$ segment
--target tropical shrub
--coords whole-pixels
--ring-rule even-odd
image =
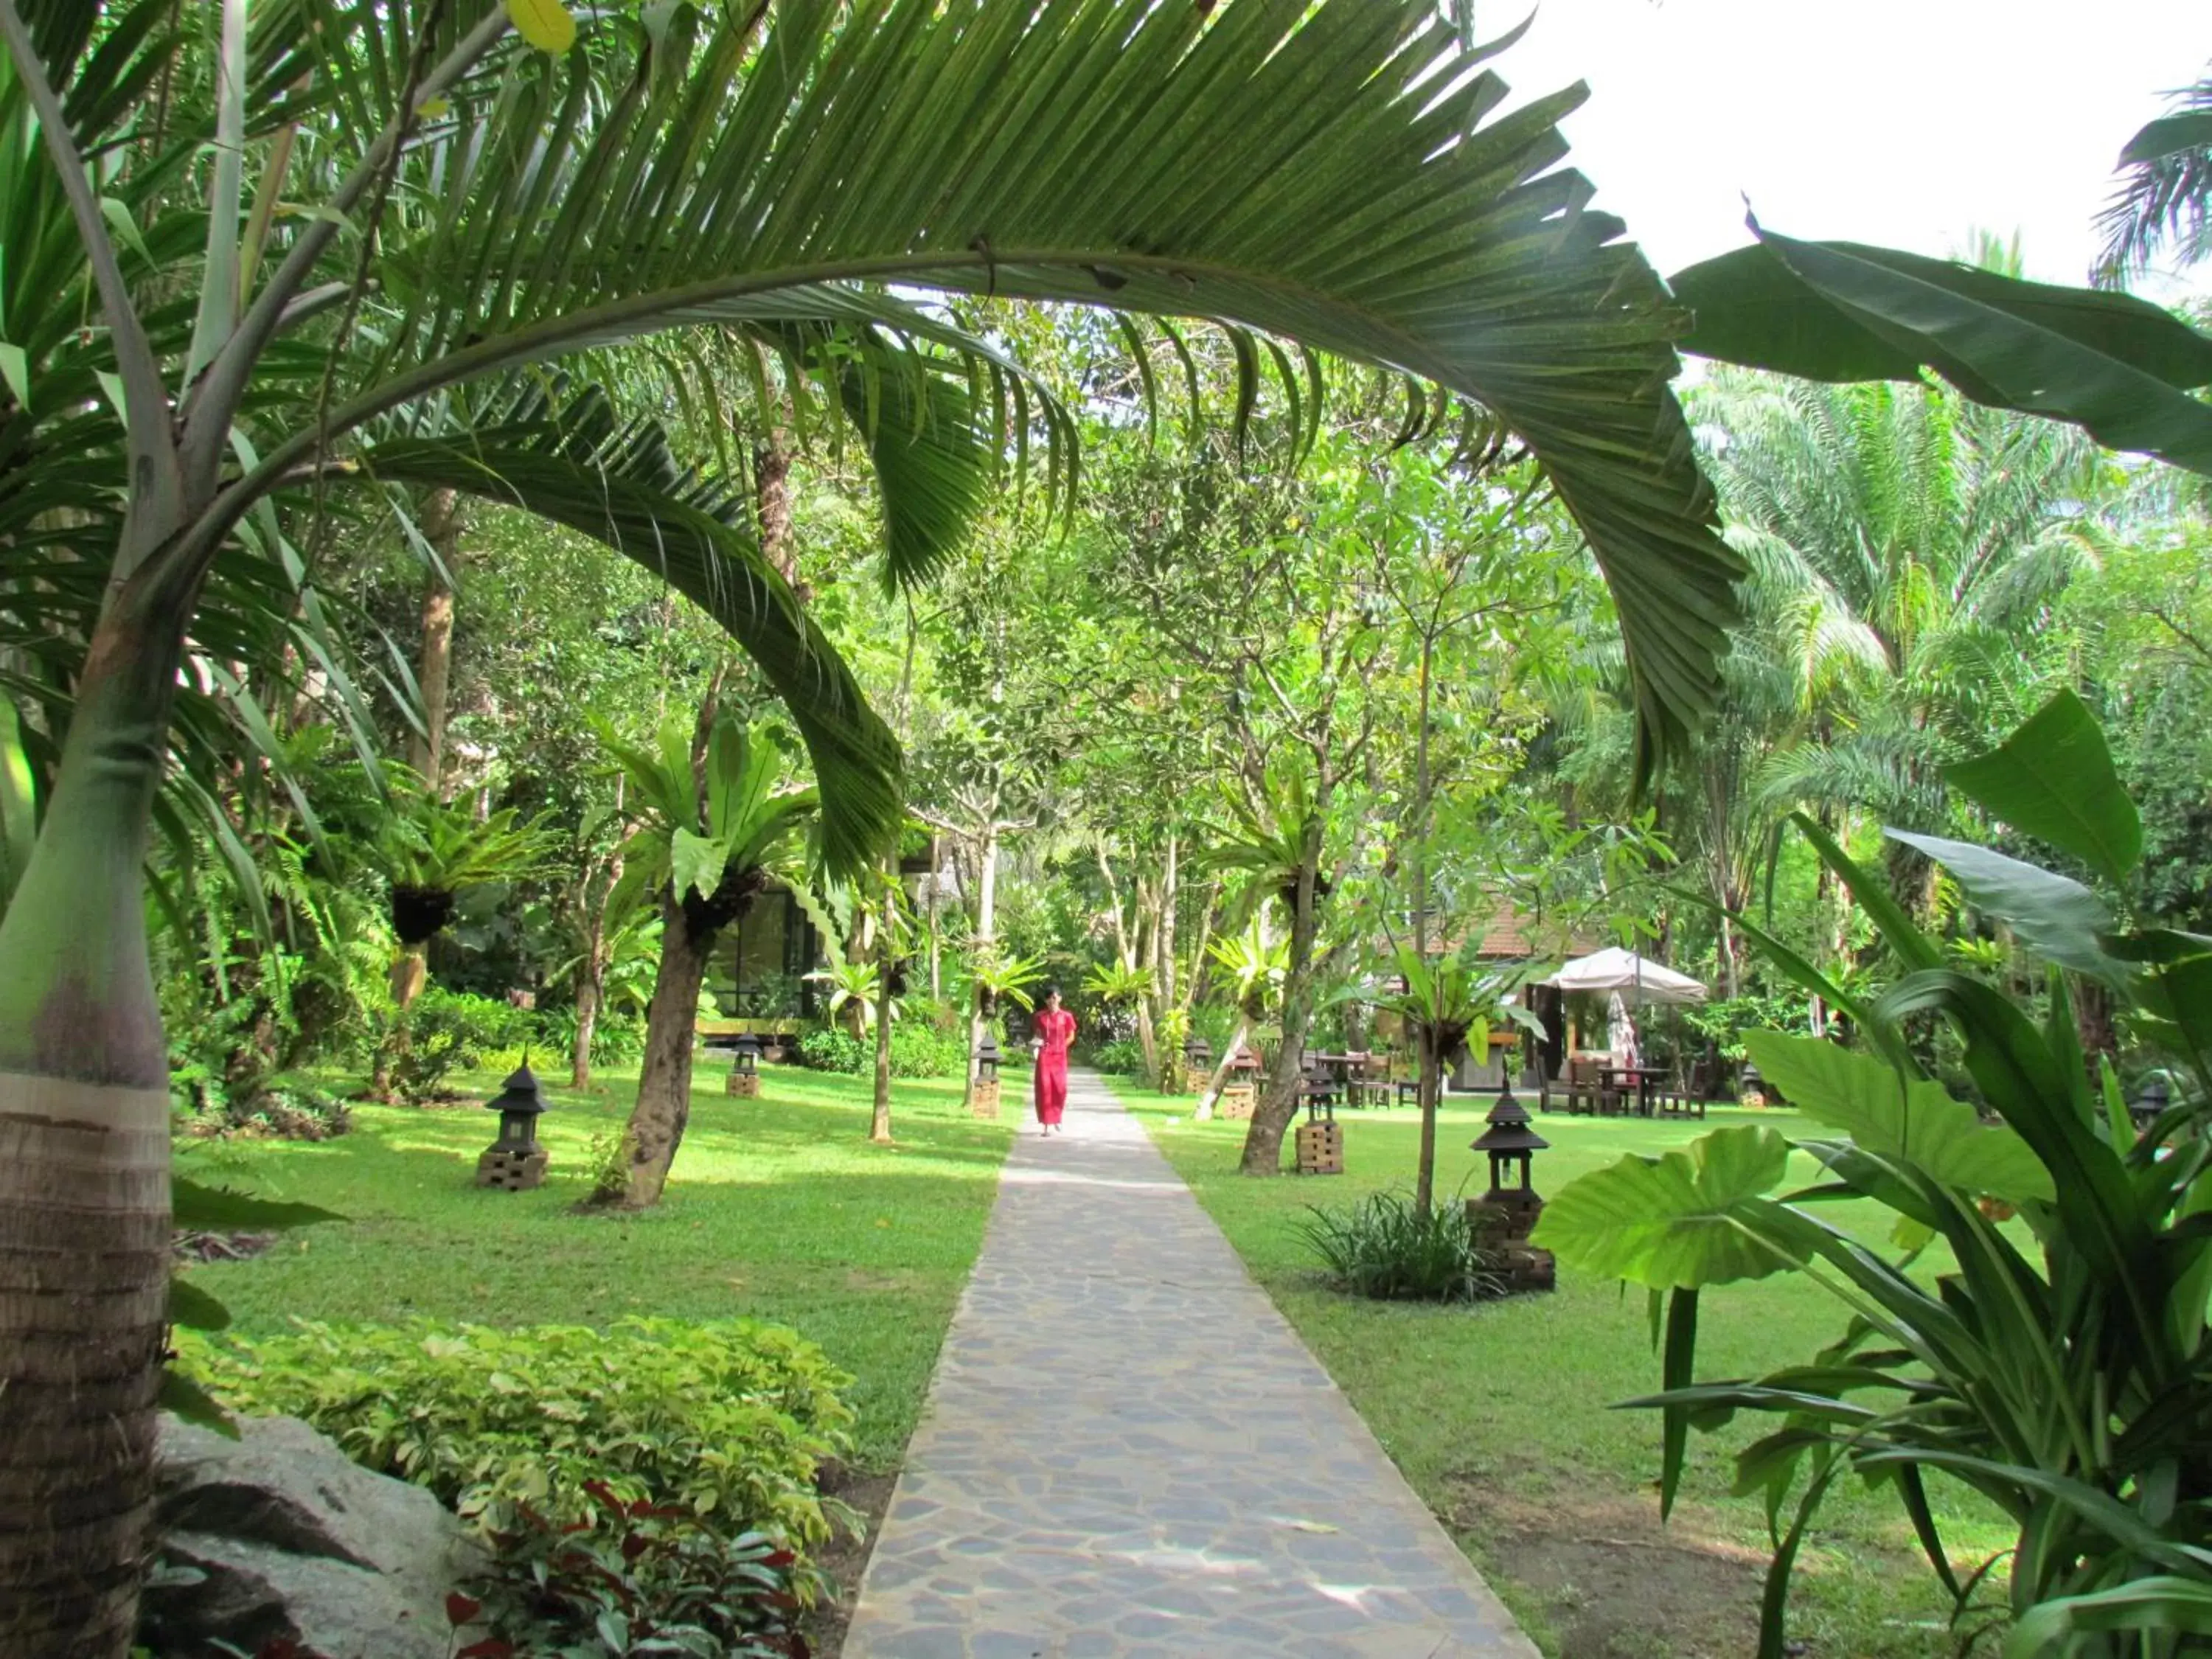
[[[1362,1297],[1383,1300],[1474,1301],[1504,1294],[1504,1284],[1495,1273],[1480,1233],[1470,1222],[1464,1204],[1424,1206],[1403,1193],[1384,1192],[1370,1194],[1348,1207],[1332,1211],[1310,1206],[1309,1218],[1294,1224],[1295,1231],[1313,1249],[1338,1287]]]
[[[1134,1076],[1141,1074],[1144,1069],[1144,1058],[1140,1043],[1133,1037],[1116,1036],[1095,1044],[1090,1050],[1091,1064],[1102,1072]]]
[[[347,1103],[309,1079],[289,1074],[258,1079],[250,1092],[232,1089],[220,1074],[196,1060],[171,1069],[171,1092],[177,1109],[174,1129],[179,1135],[325,1140],[347,1133],[352,1125]]]
[[[963,1074],[966,1054],[958,1036],[941,1033],[928,1026],[895,1025],[890,1038],[891,1075],[901,1078],[947,1078]],[[811,1068],[850,1075],[872,1074],[875,1061],[873,1035],[860,1040],[841,1028],[828,1028],[804,1033],[799,1044],[799,1061]]]
[[[453,1073],[483,1066],[538,1037],[536,1015],[504,1001],[433,987],[419,995],[408,1016],[408,1046],[393,1058],[391,1077],[400,1097],[414,1103],[453,1097],[450,1079]]]
[[[593,1024],[591,1058],[594,1066],[634,1065],[643,1054],[645,1036],[644,1018],[638,1013],[602,1009]],[[539,1010],[535,1018],[538,1037],[549,1054],[570,1054],[574,1051],[577,1021],[573,1007]]]
[[[513,1526],[493,1534],[494,1570],[477,1598],[456,1597],[447,1609],[458,1624],[481,1619],[518,1653],[605,1659],[646,1659],[646,1656],[691,1656],[693,1659],[739,1659],[805,1654],[805,1647],[790,1628],[800,1599],[793,1591],[793,1553],[760,1532],[726,1538],[688,1507],[623,1498],[602,1482],[589,1483],[574,1518],[559,1522],[533,1507],[522,1506]]]
[[[828,1538],[831,1522],[814,1480],[820,1462],[845,1450],[852,1413],[841,1396],[852,1380],[797,1333],[769,1323],[630,1318],[604,1332],[565,1325],[503,1330],[422,1321],[390,1327],[307,1323],[270,1336],[178,1334],[182,1370],[222,1405],[239,1413],[297,1415],[328,1434],[363,1466],[421,1485],[490,1532],[517,1528],[524,1505],[565,1524],[595,1514],[594,1482],[628,1500],[681,1507],[726,1540],[765,1531],[805,1555]]]
[[[895,1026],[890,1039],[891,1072],[896,1078],[950,1078],[965,1075],[965,1048],[958,1035],[939,1032],[932,1027]]]
[[[850,1033],[839,1028],[824,1028],[802,1033],[798,1049],[799,1061],[808,1068],[850,1075],[860,1075],[865,1067],[872,1063],[872,1050]]]
[[[1662,1511],[1677,1495],[1688,1429],[1712,1430],[1747,1410],[1781,1419],[1738,1456],[1739,1489],[1764,1493],[1777,1545],[1763,1608],[1760,1659],[1783,1655],[1784,1602],[1796,1553],[1827,1492],[1847,1473],[1893,1489],[1961,1619],[1990,1566],[1965,1573],[1948,1556],[1923,1487],[1929,1470],[1954,1476],[1998,1505],[2020,1528],[2009,1560],[2008,1658],[2167,1659],[2212,1632],[2212,1352],[2206,1310],[2212,1288],[2212,1144],[2203,1133],[2212,1038],[2212,938],[2117,921],[2097,892],[2069,877],[1964,842],[1889,832],[1948,871],[1968,905],[2050,965],[2046,1018],[2038,1025],[1997,986],[1954,966],[1890,893],[1803,816],[1796,823],[1878,927],[1905,975],[1879,994],[1856,997],[1747,925],[1777,965],[1849,1018],[1864,1048],[1775,1033],[1747,1034],[1750,1054],[1821,1132],[1793,1143],[1766,1126],[1722,1129],[1661,1158],[1632,1156],[1567,1185],[1551,1202],[1534,1236],[1568,1269],[1629,1280],[1665,1304],[1664,1392],[1641,1403],[1662,1412]],[[1949,769],[1949,781],[1997,819],[2077,860],[2111,892],[2124,892],[2141,854],[2142,827],[2087,710],[2063,692],[1994,754]],[[1749,1380],[1692,1382],[1699,1297],[1705,1288],[1798,1270],[1838,1296],[1850,1317],[1836,1342],[1808,1362]],[[2138,1134],[2109,1060],[2087,1067],[2073,1013],[2077,983],[2100,987],[2118,1003],[2136,1039],[2173,1057],[2179,1097]],[[1932,1014],[1954,1028],[1978,1100],[1958,1099],[1917,1062],[1902,1022]],[[1823,1203],[1870,1200],[1893,1217],[1887,1239],[1857,1237],[1825,1218]],[[1792,1144],[1825,1166],[1822,1183],[1779,1196]]]

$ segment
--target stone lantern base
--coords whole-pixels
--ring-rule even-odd
[[[535,1188],[543,1184],[550,1156],[542,1149],[522,1152],[504,1150],[496,1147],[485,1151],[479,1158],[475,1181],[477,1186],[514,1191]]]
[[[1297,1170],[1303,1175],[1328,1175],[1345,1172],[1341,1127],[1332,1120],[1306,1122],[1297,1129],[1295,1142]]]
[[[1224,1120],[1249,1120],[1253,1116],[1256,1102],[1256,1085],[1250,1081],[1232,1079],[1224,1084],[1217,1103],[1217,1115]]]
[[[1553,1291],[1556,1285],[1556,1267],[1553,1253],[1532,1246],[1528,1241],[1544,1206],[1535,1194],[1508,1190],[1467,1200],[1467,1218],[1491,1259],[1491,1267],[1510,1292]]]
[[[758,1072],[743,1073],[732,1069],[727,1076],[726,1086],[726,1095],[736,1097],[757,1098],[761,1091],[761,1080]]]
[[[972,1085],[970,1103],[972,1115],[976,1118],[995,1120],[1000,1116],[1000,1084],[999,1080],[977,1079]]]

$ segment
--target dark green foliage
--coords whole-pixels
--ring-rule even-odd
[[[1314,1206],[1295,1230],[1313,1249],[1340,1287],[1368,1298],[1456,1302],[1488,1299],[1504,1293],[1479,1232],[1469,1224],[1465,1206],[1455,1202],[1422,1207],[1403,1193],[1372,1193],[1348,1208],[1333,1211]]]
[[[513,1645],[513,1659],[646,1659],[646,1656],[687,1656],[693,1659],[750,1659],[805,1652],[790,1626],[799,1603],[792,1585],[794,1554],[758,1532],[726,1538],[700,1514],[681,1505],[625,1499],[604,1483],[591,1482],[573,1518],[562,1523],[526,1506],[513,1526],[494,1534],[495,1571],[479,1601],[462,1597],[449,1604],[449,1615],[473,1613]]]
[[[433,988],[425,990],[408,1013],[409,1046],[392,1063],[393,1081],[400,1097],[415,1103],[453,1097],[447,1082],[454,1072],[482,1066],[505,1051],[518,1049],[538,1037],[535,1016],[505,1001]]]
[[[820,1462],[843,1453],[852,1414],[841,1396],[852,1380],[789,1328],[751,1322],[697,1322],[634,1317],[602,1332],[575,1325],[501,1329],[421,1321],[397,1327],[304,1324],[276,1336],[183,1337],[181,1367],[231,1411],[298,1415],[331,1436],[358,1463],[428,1487],[454,1509],[495,1530],[514,1525],[524,1504],[565,1522],[592,1513],[591,1483],[602,1482],[626,1498],[683,1506],[726,1540],[763,1529],[804,1553],[826,1540],[831,1522],[814,1480]]]

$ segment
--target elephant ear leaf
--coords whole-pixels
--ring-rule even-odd
[[[2142,856],[2142,830],[2137,809],[2121,785],[2102,731],[2082,701],[2071,690],[2063,690],[1994,752],[1945,769],[1948,781],[2007,825],[2074,856],[2112,884],[2122,885]]]
[[[1790,1145],[1771,1127],[1757,1125],[1718,1130],[1659,1158],[1634,1154],[1569,1183],[1546,1206],[1532,1241],[1577,1273],[1625,1280],[1655,1290],[1686,1289],[1767,1276],[1802,1265],[1815,1232],[1811,1223],[1767,1197],[1784,1176]]]
[[[1935,1182],[1977,1195],[1987,1194],[2013,1202],[2056,1200],[2052,1176],[2021,1137],[2008,1127],[1983,1124],[1972,1107],[1956,1100],[1937,1082],[1905,1079],[1880,1058],[1843,1049],[1823,1039],[1749,1030],[1744,1042],[1755,1064],[1807,1117],[1845,1133],[1864,1151],[1916,1165]]]

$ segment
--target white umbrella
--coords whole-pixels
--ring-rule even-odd
[[[1677,1004],[1702,1001],[1708,993],[1704,984],[1620,947],[1610,947],[1569,962],[1544,983],[1568,992],[1628,993],[1635,1003]]]

